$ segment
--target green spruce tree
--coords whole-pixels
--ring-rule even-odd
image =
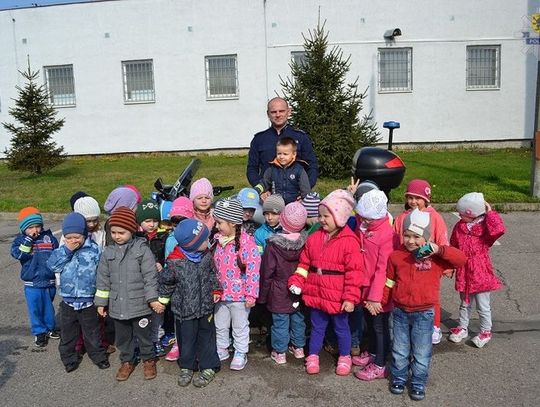
[[[344,59],[342,50],[336,46],[328,50],[328,34],[324,30],[324,25],[319,24],[314,31],[309,30],[309,37],[304,36],[305,59],[303,63],[290,62],[292,77],[284,80],[280,77],[284,96],[292,107],[291,124],[305,131],[311,136],[318,161],[321,176],[340,178],[350,175],[352,158],[358,148],[377,142],[379,134],[370,112],[361,116],[363,101],[366,97],[368,91],[358,92],[357,79],[352,83],[346,83],[346,76],[350,69],[350,56]]]
[[[36,174],[40,174],[62,163],[65,159],[64,149],[53,141],[51,136],[62,128],[65,119],[57,119],[55,109],[48,102],[48,93],[44,85],[38,85],[37,80],[39,73],[31,71],[30,63],[26,72],[18,71],[27,81],[24,87],[17,86],[18,96],[15,100],[15,106],[9,109],[9,114],[19,123],[15,124],[5,122],[1,125],[12,134],[11,148],[5,150],[8,170],[16,171],[24,171]]]

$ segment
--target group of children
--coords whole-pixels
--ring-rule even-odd
[[[51,232],[45,229],[38,209],[30,207],[20,210],[18,219],[20,230],[12,245],[12,255],[21,262],[27,305],[36,346],[46,346],[49,338],[56,338],[54,300],[57,284],[60,291],[60,357],[68,373],[78,368],[84,350],[99,369],[109,368],[108,353],[115,350],[107,340],[105,325],[114,328],[114,343],[119,352],[121,364],[115,379],[126,381],[142,359],[144,379],[153,379],[157,376],[156,357],[165,354],[160,338],[166,333],[166,345],[174,344],[166,359],[177,360],[180,368],[178,385],[204,387],[212,381],[224,361],[232,356],[229,369],[240,370],[246,366],[250,339],[250,311],[262,308],[271,314],[270,332],[271,358],[276,364],[286,364],[288,352],[295,358],[304,359],[307,374],[319,374],[319,354],[325,342],[335,342],[337,353],[336,375],[350,375],[353,365],[359,366],[354,376],[366,381],[387,377],[391,372],[390,392],[401,395],[409,381],[409,396],[414,400],[424,399],[433,345],[440,341],[440,276],[456,277],[456,290],[460,293],[459,326],[451,329],[449,340],[457,343],[467,338],[472,301],[476,302],[480,318],[480,332],[472,342],[482,348],[491,338],[490,292],[502,287],[491,266],[488,249],[505,231],[502,219],[484,200],[482,193],[468,193],[456,203],[461,220],[455,225],[449,242],[443,218],[430,206],[431,194],[429,182],[415,179],[407,185],[405,211],[392,222],[386,195],[371,182],[334,191],[323,199],[305,189],[303,174],[292,177],[295,145],[284,140],[278,146],[278,158],[258,189],[244,188],[233,198],[214,200],[212,184],[203,177],[192,184],[189,197],[176,198],[167,213],[161,213],[158,202],[142,199],[136,187],[127,184],[112,191],[104,205],[109,217],[101,227],[99,202],[81,191],[71,198],[72,210],[63,220],[61,246]],[[261,201],[265,224],[259,225],[252,219]],[[390,370],[385,366],[391,353]]]

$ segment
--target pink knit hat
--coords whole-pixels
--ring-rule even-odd
[[[431,202],[431,188],[430,184],[426,181],[421,179],[414,179],[407,184],[407,188],[405,194],[406,195],[410,195],[422,198],[422,199],[426,200],[427,204]]]
[[[189,198],[192,202],[196,198],[202,195],[210,197],[213,201],[214,196],[213,193],[213,188],[210,182],[207,178],[200,178],[191,185]]]
[[[344,227],[348,220],[355,205],[355,201],[352,195],[345,190],[339,189],[332,192],[321,201],[320,205],[325,206],[331,213],[337,226],[340,227]]]
[[[174,200],[171,207],[169,211],[169,217],[180,216],[191,219],[194,218],[194,214],[193,205],[192,201],[186,197],[182,196]]]
[[[287,204],[280,214],[280,224],[284,230],[290,233],[296,233],[301,231],[304,227],[306,223],[307,219],[307,212],[302,203],[298,202],[294,202]]]

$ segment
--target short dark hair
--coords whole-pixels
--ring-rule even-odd
[[[297,150],[297,141],[290,137],[283,137],[279,139],[277,143],[277,146],[292,146],[293,152],[296,152]]]

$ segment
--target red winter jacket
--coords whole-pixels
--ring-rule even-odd
[[[399,245],[399,238],[394,232],[387,216],[381,219],[373,221],[369,224],[366,231],[362,232],[360,228],[362,220],[357,214],[356,219],[357,226],[355,231],[361,242],[361,248],[364,258],[364,270],[368,284],[362,288],[361,297],[362,302],[366,301],[381,302],[386,279],[386,272],[388,259],[390,255]],[[389,312],[392,308],[391,301],[383,308],[383,312]]]
[[[329,314],[340,314],[342,304],[345,300],[357,305],[360,301],[360,287],[366,284],[363,268],[363,256],[360,250],[360,243],[358,238],[349,227],[345,227],[336,235],[328,240],[328,233],[321,229],[314,232],[309,236],[301,253],[297,271],[289,278],[288,287],[294,285],[302,289],[302,299],[307,306],[320,310]]]
[[[497,212],[493,211],[486,212],[484,220],[478,223],[471,225],[470,230],[466,222],[460,220],[454,227],[451,237],[451,245],[463,251],[467,257],[467,262],[464,266],[457,268],[455,286],[457,291],[464,293],[466,302],[470,294],[496,290],[502,287],[500,280],[495,276],[489,253],[489,249],[495,242],[499,238],[505,233],[505,226],[503,220]]]
[[[409,312],[423,311],[433,307],[439,301],[440,279],[444,270],[463,266],[466,262],[466,256],[462,251],[450,246],[439,246],[439,252],[431,257],[419,261],[402,245],[399,249],[393,252],[389,258],[386,275],[387,279],[383,297],[383,304],[386,304],[391,296],[395,306]]]

